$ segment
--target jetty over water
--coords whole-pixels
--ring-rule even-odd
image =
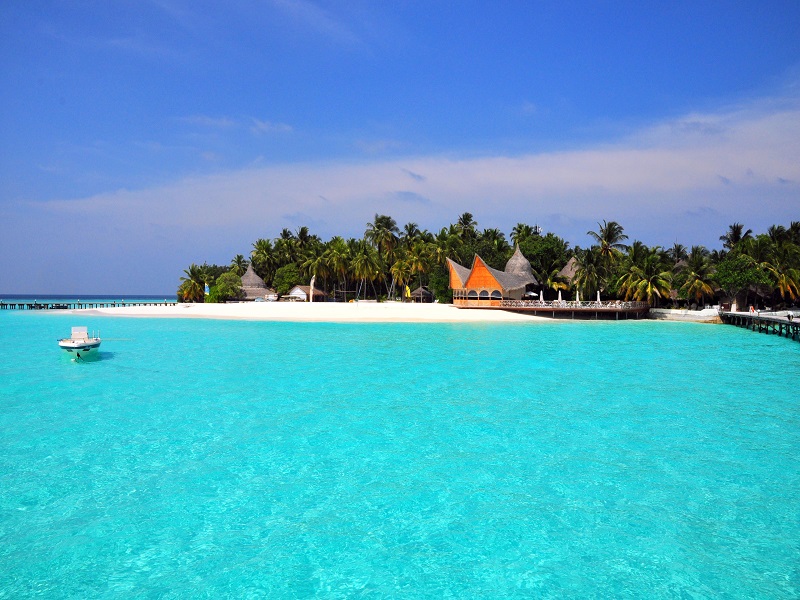
[[[465,298],[456,298],[454,293],[454,305],[461,308],[502,310],[545,317],[565,319],[587,319],[602,320],[639,319],[647,316],[650,306],[648,302],[596,301],[563,301],[519,300],[506,299],[492,300],[476,300]]]
[[[775,334],[800,341],[800,321],[794,317],[782,316],[775,314],[763,314],[756,312],[751,313],[739,312],[720,312],[720,317],[724,323],[746,328],[760,333]]]
[[[104,308],[134,306],[168,306],[176,304],[174,301],[128,301],[124,300],[114,301],[96,301],[41,302],[36,301],[32,302],[0,302],[0,310],[63,310]]]

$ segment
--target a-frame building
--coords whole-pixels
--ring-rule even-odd
[[[489,267],[481,257],[476,255],[471,268],[467,268],[449,259],[448,263],[450,278],[450,286],[453,291],[453,304],[460,306],[499,306],[501,300],[521,300],[526,292],[539,285],[532,271],[530,263],[522,254],[517,245],[513,256],[507,262],[504,272]]]

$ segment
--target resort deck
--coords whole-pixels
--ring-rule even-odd
[[[645,302],[628,302],[614,301],[604,302],[590,301],[586,302],[578,301],[553,301],[507,300],[480,300],[454,299],[454,305],[460,308],[487,309],[500,310],[530,314],[537,316],[566,319],[601,319],[614,320],[645,317],[649,311],[650,305]]]

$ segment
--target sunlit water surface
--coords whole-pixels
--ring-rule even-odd
[[[487,598],[562,597],[630,598],[795,597],[800,593],[800,343],[730,327],[657,322],[478,325],[432,324],[305,324],[159,319],[77,318],[62,315],[4,311],[0,318],[4,354],[0,369],[0,598],[49,597]],[[74,324],[101,330],[104,339],[98,361],[74,364],[55,344]]]

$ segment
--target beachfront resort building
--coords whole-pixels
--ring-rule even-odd
[[[526,259],[517,246],[513,255],[507,263],[503,272],[488,266],[480,256],[476,255],[471,268],[467,268],[448,258],[448,264],[451,288],[453,292],[453,304],[463,306],[475,305],[480,306],[500,306],[501,300],[521,300],[540,285],[533,274],[530,262]]]

